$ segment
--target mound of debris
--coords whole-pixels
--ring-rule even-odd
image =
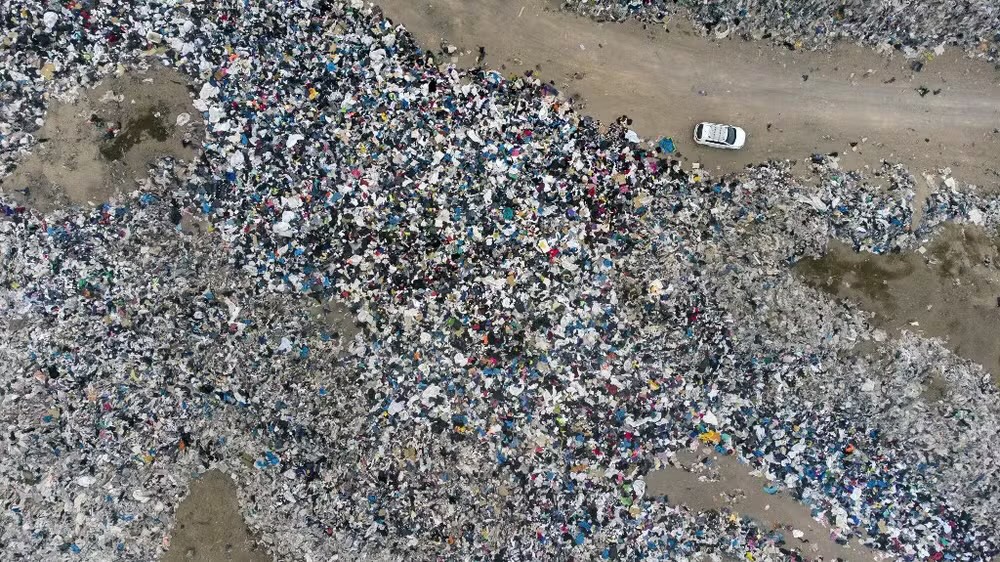
[[[723,37],[733,34],[758,40],[768,39],[795,49],[813,49],[826,47],[838,40],[862,43],[876,48],[901,51],[908,56],[940,54],[946,45],[957,46],[972,55],[995,61],[1000,57],[1000,11],[991,0],[960,1],[956,0],[845,0],[817,0],[806,2],[789,2],[785,0],[764,0],[750,3],[740,0],[707,0],[702,2],[667,0],[563,0],[563,8],[604,21],[622,21],[633,18],[652,23],[662,23],[675,16],[689,18],[708,33]]]

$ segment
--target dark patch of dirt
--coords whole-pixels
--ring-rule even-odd
[[[107,161],[116,161],[126,157],[129,152],[137,145],[149,138],[162,143],[168,139],[168,130],[161,112],[150,109],[137,117],[129,120],[123,131],[99,149],[101,154]]]

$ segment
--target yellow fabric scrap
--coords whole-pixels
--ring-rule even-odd
[[[709,443],[718,444],[721,440],[721,436],[719,432],[712,430],[700,434],[698,439],[705,443]]]

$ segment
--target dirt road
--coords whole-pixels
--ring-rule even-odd
[[[708,40],[677,21],[659,29],[638,24],[603,24],[562,12],[549,0],[380,0],[376,2],[395,23],[403,23],[424,47],[438,52],[443,39],[460,48],[453,61],[464,66],[474,66],[481,45],[486,51],[482,66],[511,73],[531,69],[569,96],[578,96],[586,105],[585,112],[607,123],[624,114],[634,119],[634,128],[646,138],[673,137],[683,158],[726,173],[768,159],[803,159],[814,153],[839,152],[843,168],[878,167],[880,159],[906,163],[913,173],[950,166],[958,179],[996,190],[1000,184],[1000,73],[986,63],[966,59],[955,49],[924,63],[919,73],[899,53],[890,58],[856,46],[842,46],[829,53],[804,52],[736,39]],[[738,152],[699,148],[689,139],[694,125],[701,120],[741,124],[749,133],[747,148]]]

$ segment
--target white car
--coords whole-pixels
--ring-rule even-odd
[[[738,149],[742,148],[746,140],[746,133],[742,128],[728,125],[704,122],[699,124],[695,127],[694,134],[694,139],[696,143],[717,148],[734,149]]]

